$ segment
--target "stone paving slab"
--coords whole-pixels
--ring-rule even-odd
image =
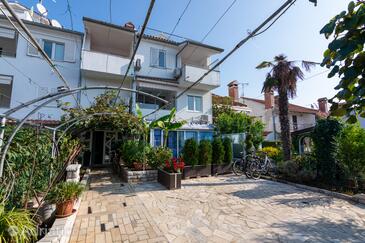
[[[91,176],[91,188],[84,196],[76,220],[70,242],[202,242],[365,242],[365,209],[363,205],[356,204],[280,183],[263,180],[253,181],[243,177],[227,176],[203,178],[183,181],[183,186],[182,190],[168,191],[157,183],[131,184],[124,184],[115,176],[105,169],[104,171],[94,171]]]

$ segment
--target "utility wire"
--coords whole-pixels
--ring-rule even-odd
[[[187,10],[190,5],[192,1],[193,0],[189,0],[189,1],[183,10],[178,19],[171,32],[170,33],[164,32],[160,32],[163,33],[168,34],[167,42],[169,39],[170,41],[171,36],[175,36],[174,33],[177,27],[180,23]],[[149,72],[148,70],[147,77],[153,69],[157,67],[151,66]],[[156,63],[158,59],[158,56],[157,58],[151,63]],[[163,45],[163,50],[165,50],[165,47],[168,45]],[[150,29],[152,29],[151,27]],[[154,28],[153,30],[155,30]]]
[[[151,0],[143,25],[133,52],[131,59],[129,63],[126,71],[122,81],[118,89],[118,90],[114,104],[115,105],[120,94],[121,89],[126,79],[130,69],[134,61],[135,56],[139,46],[142,39],[147,25],[150,18],[153,7],[155,3],[155,0]]]
[[[1,0],[1,1],[12,16],[20,26],[29,38],[31,42],[36,48],[51,67],[57,75],[59,78],[64,84],[66,88],[70,89],[70,87],[68,83],[52,61],[44,51],[42,48],[20,18],[17,15],[9,4],[7,0]],[[77,104],[79,105],[79,103],[75,96],[73,95]],[[14,25],[9,17],[8,20],[12,23],[13,27]],[[15,29],[19,32],[20,34],[19,29]]]
[[[213,25],[201,40],[200,42],[204,42],[205,40],[209,35],[215,28],[224,17],[230,10],[237,1],[238,0],[234,0],[223,13]],[[199,47],[195,47],[193,51],[189,56],[187,59],[190,59],[195,53],[198,48]]]
[[[67,12],[68,12],[70,17],[71,29],[74,30],[73,25],[74,27],[73,23],[73,19],[72,14],[71,5],[69,0],[67,0]]]
[[[297,0],[287,0],[283,5],[270,16],[245,38],[242,40],[227,54],[211,68],[192,84],[176,96],[175,96],[173,100],[170,101],[164,105],[158,108],[152,112],[144,116],[145,117],[149,116],[157,112],[165,107],[170,104],[174,102],[192,88],[198,84],[208,75],[218,67],[243,45],[252,38],[263,28],[271,21],[283,11],[288,6],[294,1],[294,2]]]

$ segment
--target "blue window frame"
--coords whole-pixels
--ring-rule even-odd
[[[206,140],[212,141],[213,139],[213,133],[212,131],[208,131],[204,132],[200,131],[202,132],[199,132],[199,141]]]
[[[177,143],[178,145],[177,138],[177,132],[175,131],[170,131],[168,134],[168,138],[167,147],[171,149],[173,153],[173,156],[176,157],[177,157],[178,152],[177,151]]]
[[[185,140],[192,139],[193,139],[198,142],[198,132],[196,131],[185,131]]]
[[[153,138],[154,136],[153,144],[155,147],[160,146],[162,146],[162,131],[159,129],[154,129],[154,134]]]

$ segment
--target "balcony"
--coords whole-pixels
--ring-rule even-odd
[[[115,75],[124,75],[127,69],[130,59],[123,57],[110,54],[106,53],[97,52],[93,51],[83,50],[82,53],[82,61],[81,68],[83,71],[87,71]]]
[[[156,109],[160,106],[156,104],[138,103],[139,106],[141,111],[142,111],[143,116],[147,115],[156,110]],[[146,118],[151,121],[155,120],[163,116],[167,115],[172,111],[169,109],[162,109],[157,112],[147,117]]]
[[[208,71],[208,68],[196,67],[197,66],[188,65],[184,65],[182,69],[182,75],[180,83],[184,85],[188,86],[197,81],[202,75]],[[214,70],[208,74],[200,83],[197,87],[210,90],[216,88],[220,86],[220,71],[218,70]]]

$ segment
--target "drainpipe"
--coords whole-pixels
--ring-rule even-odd
[[[4,116],[1,117],[0,135],[0,151],[1,153],[2,149],[4,142],[3,143],[4,139],[5,129],[6,121],[6,117]],[[4,163],[2,162],[0,162],[0,178],[1,178],[3,173]]]

